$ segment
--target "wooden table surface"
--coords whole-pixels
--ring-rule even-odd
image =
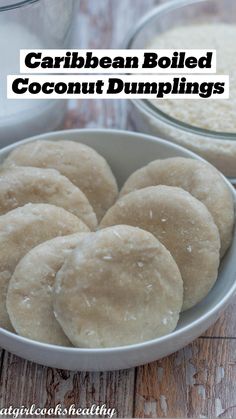
[[[4,351],[1,354],[1,400],[0,407],[17,406],[28,406],[34,403],[37,407],[52,407],[59,403],[63,406],[68,406],[74,403],[79,406],[89,406],[95,403],[100,405],[104,403],[117,409],[117,417],[146,417],[150,418],[163,417],[236,417],[236,306],[234,302],[221,317],[219,321],[202,336],[188,346],[173,355],[151,364],[123,371],[100,373],[85,373],[56,370],[37,365],[23,360]],[[106,48],[113,47],[118,48],[130,26],[160,1],[150,0],[77,0],[78,13],[74,43],[75,47]],[[66,128],[87,127],[132,128],[129,122],[125,101],[105,100],[106,101],[92,100],[71,102],[66,122]]]

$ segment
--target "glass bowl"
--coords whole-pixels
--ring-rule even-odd
[[[138,99],[130,100],[130,114],[132,123],[137,130],[153,135],[160,136],[183,146],[193,151],[209,161],[227,176],[232,183],[236,184],[236,133],[218,132],[200,128],[180,121],[161,111],[148,100]],[[128,49],[145,49],[158,35],[176,27],[183,25],[210,23],[236,23],[236,0],[175,0],[164,4],[154,9],[140,21],[136,25],[129,34],[123,46]],[[179,103],[181,107],[181,99]]]

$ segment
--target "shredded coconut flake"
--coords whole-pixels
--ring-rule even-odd
[[[140,261],[137,262],[138,267],[142,268],[144,265],[144,263]]]
[[[127,312],[125,312],[124,320],[126,321],[131,320],[137,320],[136,316],[133,315]]]
[[[122,239],[121,235],[115,230],[113,232],[115,236],[116,236],[121,239]]]
[[[88,330],[84,333],[88,336],[90,336],[95,334],[96,333],[92,330]]]
[[[102,257],[104,258],[102,259],[107,260],[112,260],[112,256],[110,255],[106,255]]]
[[[190,254],[192,251],[192,246],[190,245],[187,246],[187,250]]]

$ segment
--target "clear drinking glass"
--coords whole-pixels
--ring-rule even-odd
[[[66,108],[66,100],[21,100],[7,99],[7,74],[19,74],[20,66],[20,49],[27,48],[31,49],[42,48],[68,48],[70,45],[70,38],[72,26],[74,0],[0,0],[0,7],[0,115],[0,147],[29,136],[56,129],[62,125],[64,119]]]

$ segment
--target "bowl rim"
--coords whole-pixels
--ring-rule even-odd
[[[20,8],[24,8],[22,7],[28,6],[35,3],[39,2],[39,0],[16,0],[12,3],[8,4],[7,5],[6,0],[4,5],[0,6],[0,12],[4,12],[14,10]]]
[[[157,107],[153,105],[151,101],[146,99],[129,99],[134,106],[138,107],[136,103],[139,103],[139,107],[150,115],[166,124],[185,132],[214,140],[236,140],[236,132],[213,131],[189,124],[177,119],[158,109]],[[123,48],[128,49],[132,49],[132,45],[135,40],[137,35],[151,22],[162,15],[176,9],[179,9],[185,6],[189,6],[206,2],[212,2],[215,0],[169,0],[169,1],[156,7],[142,17],[129,32],[123,43]]]
[[[0,339],[2,334],[3,335],[8,338],[12,339],[18,343],[22,344],[26,344],[38,349],[61,352],[68,354],[98,355],[124,353],[135,350],[141,350],[154,345],[171,343],[171,340],[175,338],[180,338],[195,326],[202,327],[207,320],[207,319],[211,318],[222,310],[227,304],[236,291],[236,278],[228,291],[220,301],[205,313],[199,316],[198,318],[181,328],[161,337],[146,341],[129,345],[100,348],[88,348],[68,347],[41,342],[24,337],[0,327]],[[51,132],[34,136],[21,140],[1,149],[0,150],[0,156],[11,151],[17,147],[17,146],[38,140],[47,140],[58,141],[62,137],[77,135],[85,133],[88,135],[101,134],[108,136],[112,135],[127,136],[135,141],[135,138],[142,138],[154,143],[163,143],[168,145],[168,147],[184,151],[191,158],[207,162],[205,160],[193,152],[183,147],[161,138],[133,131],[126,130],[102,128],[98,129],[94,128],[90,129],[84,128],[82,129],[71,129]],[[236,191],[224,175],[221,174],[225,182],[228,186],[233,194],[234,201],[236,204]],[[69,138],[68,137],[67,140],[75,141]]]

